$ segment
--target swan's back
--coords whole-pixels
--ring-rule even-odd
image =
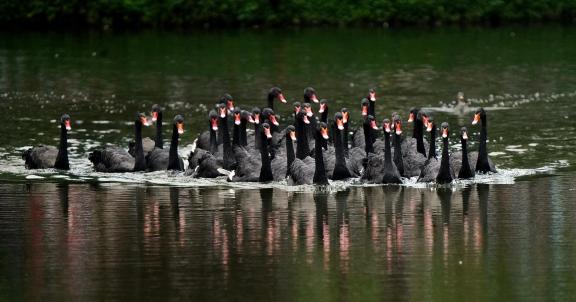
[[[52,146],[48,146],[43,145],[31,148],[23,152],[22,157],[25,161],[25,167],[28,169],[39,169],[54,168],[54,167],[58,153],[58,148]]]
[[[130,172],[134,170],[135,159],[125,150],[115,146],[108,146],[101,150],[96,150],[92,152],[89,156],[89,160],[93,163],[95,170],[99,172]]]

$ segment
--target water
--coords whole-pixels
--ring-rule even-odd
[[[8,300],[157,300],[166,298],[208,300],[459,300],[466,299],[565,300],[575,295],[575,200],[576,68],[575,28],[547,26],[526,28],[407,30],[348,29],[334,30],[163,32],[117,33],[0,33],[0,104],[4,126],[0,130],[0,298]],[[326,188],[227,183],[224,179],[198,180],[166,172],[109,175],[93,172],[86,152],[107,142],[126,146],[133,134],[132,123],[135,111],[148,111],[154,102],[166,105],[165,121],[178,112],[186,117],[186,132],[182,139],[182,156],[188,153],[197,134],[207,128],[206,111],[223,92],[231,93],[240,107],[264,106],[267,89],[280,85],[289,101],[301,99],[304,86],[315,86],[320,98],[330,99],[330,113],[343,106],[350,108],[355,128],[359,119],[359,100],[371,86],[378,91],[377,117],[381,119],[398,110],[406,119],[410,106],[426,107],[438,120],[451,122],[453,151],[458,152],[457,129],[466,124],[475,140],[480,127],[470,125],[471,113],[455,115],[450,108],[457,92],[462,90],[473,105],[488,108],[490,153],[501,173],[442,188],[408,182],[402,187],[364,186],[356,182],[336,182]],[[58,143],[57,119],[65,111],[72,116],[71,172],[25,170],[19,153],[32,145]],[[276,105],[282,122],[289,120],[290,106]],[[145,129],[144,136],[153,136],[154,129]]]

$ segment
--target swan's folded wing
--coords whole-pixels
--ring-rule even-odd
[[[312,184],[313,180],[314,170],[314,163],[311,165],[307,164],[303,161],[299,159],[295,159],[290,168],[290,172],[293,182],[297,185]]]

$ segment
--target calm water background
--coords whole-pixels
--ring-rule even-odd
[[[330,30],[103,33],[0,33],[0,109],[3,113],[0,149],[0,300],[183,300],[394,300],[568,300],[576,296],[576,188],[575,184],[576,34],[575,28],[546,26],[526,28],[407,30],[346,29]],[[225,182],[199,187],[187,178],[157,174],[130,179],[133,183],[103,182],[102,175],[92,173],[85,152],[104,143],[126,144],[132,137],[131,122],[137,110],[148,111],[153,102],[166,105],[165,120],[177,113],[185,114],[187,131],[181,142],[186,147],[206,126],[206,111],[221,93],[230,92],[242,108],[265,104],[266,91],[277,84],[289,100],[300,100],[304,86],[315,86],[320,98],[329,98],[332,111],[343,106],[349,107],[356,122],[359,116],[359,100],[371,86],[379,93],[377,112],[379,120],[397,110],[406,117],[410,106],[429,107],[438,121],[449,121],[453,128],[452,143],[461,124],[477,132],[470,124],[471,115],[456,116],[444,108],[462,90],[474,106],[489,107],[489,151],[505,178],[457,185],[452,188],[339,186],[325,190],[258,187],[242,188],[226,186]],[[70,134],[72,172],[25,172],[19,153],[28,146],[44,143],[57,144],[57,119],[64,111],[72,115],[74,129]],[[291,107],[276,105],[285,122]],[[153,185],[153,178],[179,186]],[[44,176],[43,180],[25,179],[32,173]]]

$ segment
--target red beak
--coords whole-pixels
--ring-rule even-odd
[[[279,124],[277,120],[276,119],[275,115],[270,115],[269,118],[272,123],[276,126],[280,125]]]
[[[239,113],[235,114],[235,123],[236,125],[240,125],[241,123],[241,118]]]
[[[443,128],[442,135],[443,138],[447,138],[448,136],[448,128]]]
[[[426,130],[427,132],[431,132],[433,129],[433,123],[427,123]]]
[[[255,124],[259,124],[260,122],[259,116],[260,116],[259,114],[255,114],[253,119]]]
[[[286,99],[285,98],[281,92],[278,96],[278,99],[283,103],[287,103]]]
[[[154,111],[153,113],[152,111],[152,121],[155,122],[157,121],[158,117],[158,112]]]
[[[372,120],[370,124],[372,128],[372,129],[377,130],[378,130],[378,128],[376,123],[377,122],[373,120],[373,122]]]
[[[464,140],[468,140],[468,137],[467,132],[464,132],[462,136],[462,137]]]
[[[320,107],[318,112],[321,113],[323,113],[325,111],[325,107],[326,105],[322,103],[321,105],[320,103]]]
[[[309,124],[310,122],[307,116],[305,114],[303,117],[303,120],[305,124]]]
[[[220,110],[220,117],[222,118],[226,118],[226,113],[227,115],[226,109],[225,107],[223,108],[218,109]]]
[[[343,118],[342,120],[345,125],[348,121],[348,114],[350,113],[346,112],[342,112]]]
[[[311,108],[312,107],[305,107],[306,114],[308,117],[312,117],[313,116],[313,112]]]
[[[70,124],[70,120],[65,120],[65,127],[67,131],[70,131],[72,129]]]
[[[270,133],[270,128],[264,128],[264,132],[267,138],[270,139],[272,138],[271,131]]]
[[[369,95],[370,101],[376,101],[376,93],[374,92],[370,92]]]
[[[343,122],[342,119],[336,119],[336,123],[339,130],[344,130]]]
[[[228,100],[227,102],[227,106],[230,111],[233,111],[234,109],[234,105],[233,100]]]
[[[366,106],[362,106],[362,116],[366,116],[368,113],[368,108]]]
[[[390,123],[384,123],[383,127],[385,131],[385,132],[389,133],[391,132],[390,127]]]
[[[321,128],[321,134],[324,139],[329,139],[328,131],[327,128]]]
[[[396,135],[401,135],[402,133],[401,127],[401,123],[399,122],[397,122],[396,125],[396,130],[395,128]]]
[[[290,137],[292,141],[296,141],[296,136],[295,131],[291,131],[290,133]]]
[[[414,114],[412,113],[410,113],[409,118],[407,122],[413,122],[414,120]]]
[[[480,120],[480,114],[478,113],[474,115],[474,118],[472,122],[472,125],[476,125]]]
[[[146,117],[142,117],[140,118],[142,125],[147,126],[149,126],[148,119],[147,121]]]
[[[212,118],[214,119],[211,119],[211,126],[212,130],[217,131],[218,129],[218,120],[216,118]]]
[[[429,125],[429,118],[427,116],[423,116],[423,120],[424,120],[423,122],[426,127],[430,126]]]
[[[311,97],[311,100],[315,103],[319,103],[319,101],[316,95],[317,94],[313,94]]]
[[[182,123],[178,123],[176,124],[177,128],[179,134],[183,134],[184,132],[184,124]]]

